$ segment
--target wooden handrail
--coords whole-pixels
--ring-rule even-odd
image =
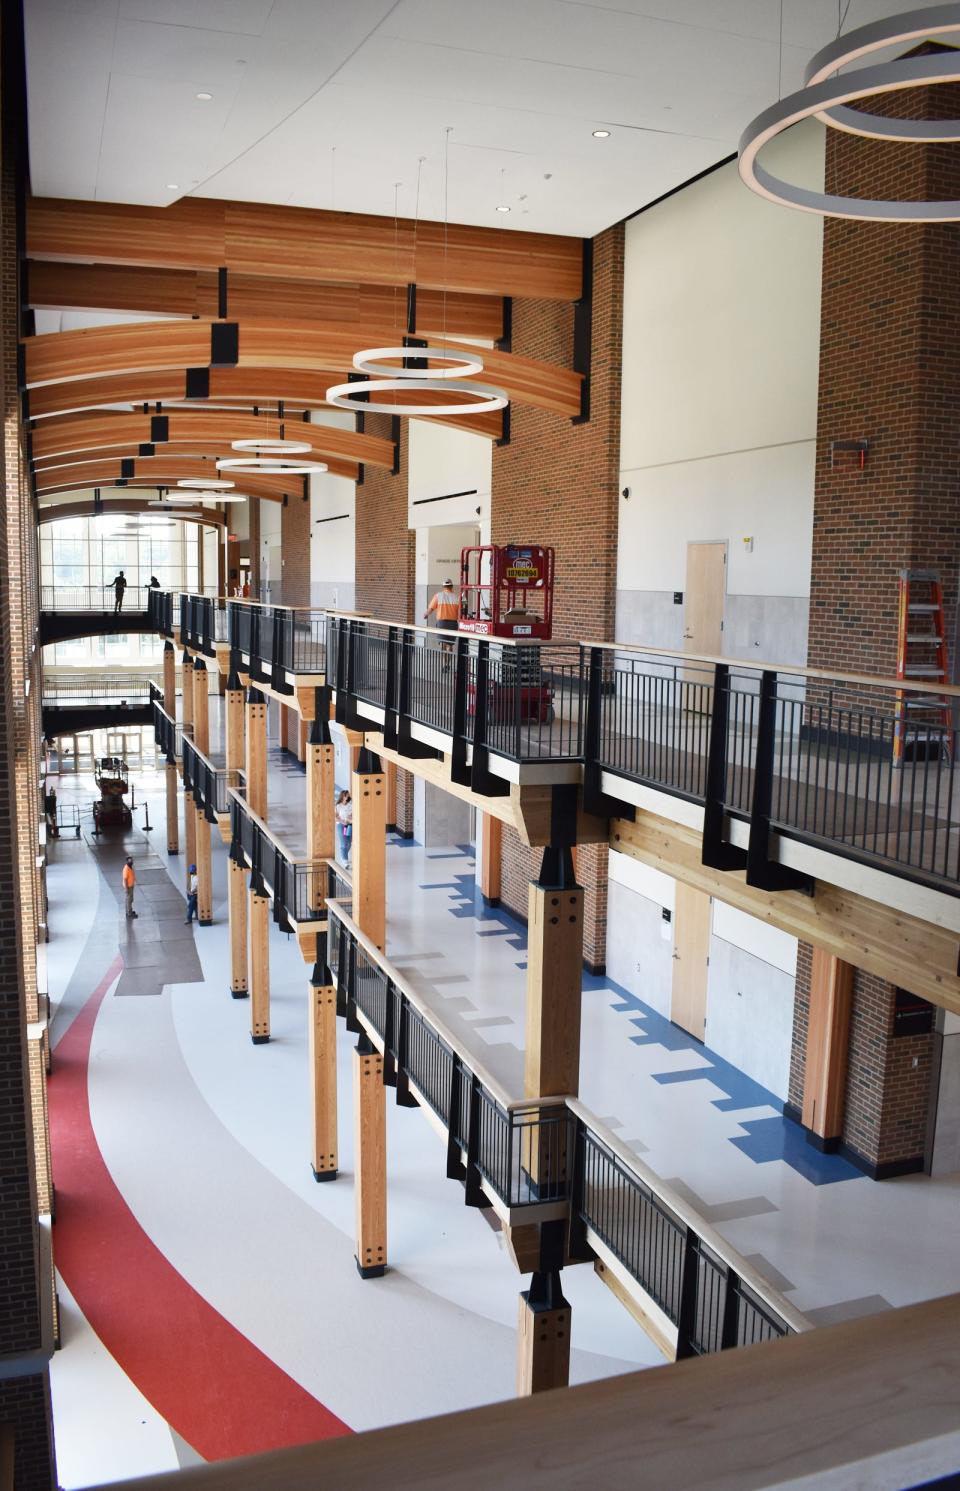
[[[524,1491],[665,1491],[753,1491],[793,1485],[909,1487],[953,1474],[960,1460],[960,1294],[737,1350],[730,1350],[578,1386],[243,1459],[185,1469],[168,1476],[113,1482],[104,1491],[278,1491],[363,1491],[386,1482],[397,1491],[489,1491],[490,1486],[524,1487]]]

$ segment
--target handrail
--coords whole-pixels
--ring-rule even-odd
[[[306,856],[300,857],[288,848],[269,826],[250,806],[242,791],[230,787],[227,794],[237,800],[243,813],[252,823],[266,840],[271,843],[278,853],[292,865],[315,865],[326,862],[313,860]]]
[[[567,1108],[595,1136],[688,1228],[692,1228],[714,1253],[736,1271],[742,1281],[771,1309],[780,1315],[794,1333],[812,1330],[811,1322],[763,1278],[747,1259],[714,1228],[677,1192],[614,1134],[575,1096],[566,1099]]]
[[[553,639],[543,640],[532,638],[512,638],[474,633],[438,633],[437,628],[411,623],[395,622],[361,613],[351,612],[328,608],[326,614],[330,617],[358,620],[367,620],[378,626],[395,630],[422,634],[432,637],[440,636],[448,641],[465,636],[476,642],[485,642],[495,645],[544,648],[559,647],[571,648],[580,645],[576,640]]]
[[[684,652],[631,643],[584,641],[580,645],[587,651],[594,649],[617,653],[635,653],[645,656],[673,659],[685,666],[700,664],[747,670],[753,673],[773,672],[779,674],[789,674],[821,682],[846,684],[914,693],[925,693],[960,698],[960,686],[943,683],[924,684],[918,679],[893,679],[878,675],[847,674],[797,665]]]
[[[531,1099],[512,1099],[501,1084],[489,1071],[463,1044],[398,969],[388,961],[376,946],[363,932],[339,899],[328,900],[328,912],[345,926],[350,935],[424,1019],[460,1059],[465,1062],[506,1111],[517,1111],[535,1106],[554,1107],[564,1105],[567,1099],[562,1096]]]

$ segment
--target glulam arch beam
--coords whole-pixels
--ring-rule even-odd
[[[208,410],[213,406],[250,414],[283,401],[288,419],[307,410],[325,407],[327,387],[345,380],[340,372],[240,368],[210,368],[206,397],[188,396],[187,369],[149,374],[104,375],[34,388],[24,395],[28,415],[34,430],[50,419],[87,412],[103,412],[120,404],[160,413],[171,405],[183,406],[188,410]],[[502,412],[436,418],[436,423],[497,439],[503,435]]]
[[[109,375],[166,373],[183,368],[202,368],[228,364],[239,370],[325,372],[340,372],[345,379],[353,370],[353,356],[368,334],[366,327],[306,326],[291,322],[222,322],[197,320],[135,323],[62,332],[25,339],[25,382],[27,389]],[[582,375],[574,370],[505,352],[485,350],[482,381],[502,387],[512,403],[528,405],[568,418],[580,415]],[[449,349],[475,353],[473,346],[447,341]],[[382,345],[388,345],[389,328],[384,328]]]
[[[41,525],[70,518],[111,515],[158,515],[158,510],[151,508],[149,498],[112,498],[99,506],[93,497],[72,502],[42,505],[37,510],[37,522]],[[168,514],[170,518],[223,529],[227,527],[227,516],[217,510],[200,507],[194,508],[171,507]]]
[[[119,412],[75,415],[42,422],[32,433],[32,458],[37,466],[63,456],[124,449],[124,454],[136,454],[141,443],[175,450],[180,446],[209,452],[230,447],[233,440],[277,440],[284,437],[310,444],[308,459],[358,462],[391,469],[394,461],[394,446],[391,441],[356,431],[304,421],[217,411],[209,413],[202,411],[171,411],[157,415]]]
[[[130,487],[142,485],[175,489],[179,479],[214,476],[215,470],[202,471],[202,462],[195,460],[158,460],[154,458],[135,458],[126,469],[130,474],[124,475],[117,460],[76,463],[42,471],[35,477],[38,496],[51,492],[111,486]],[[301,497],[304,487],[303,477],[281,477],[260,475],[236,479],[236,492],[264,499],[281,502],[285,495],[292,500]],[[188,494],[182,489],[180,495]]]
[[[228,441],[198,441],[195,446],[143,446],[134,443],[101,451],[95,450],[53,456],[43,460],[33,460],[32,469],[37,477],[58,470],[112,462],[114,475],[124,477],[119,463],[133,463],[139,471],[149,473],[151,469],[150,463],[156,463],[155,469],[161,472],[190,463],[190,468],[183,474],[214,480],[227,476],[241,489],[248,473],[219,471],[215,462],[221,459],[242,459],[242,453],[236,451]],[[357,480],[358,463],[329,456],[322,463],[331,474]],[[283,483],[283,491],[298,489],[308,473],[273,473],[263,470],[249,473],[254,476],[274,477]],[[165,484],[166,476],[159,476],[156,480]]]

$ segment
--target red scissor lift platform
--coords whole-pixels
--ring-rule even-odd
[[[460,595],[458,630],[484,639],[507,639],[521,643],[551,640],[555,552],[551,547],[527,544],[468,546],[461,551]],[[500,720],[518,718],[521,723],[550,723],[554,717],[553,690],[543,679],[541,655],[539,647],[503,648],[489,688],[490,717]],[[468,686],[468,712],[475,711],[475,689]]]

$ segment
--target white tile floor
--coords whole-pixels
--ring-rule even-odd
[[[341,1179],[318,1187],[309,1169],[306,1043],[307,973],[294,940],[275,930],[271,938],[272,1040],[260,1048],[250,1043],[248,1004],[229,1000],[224,847],[214,832],[215,926],[193,934],[205,981],[166,986],[160,998],[106,998],[95,1026],[88,1085],[94,1129],[109,1171],[143,1229],[192,1287],[298,1382],[355,1429],[508,1397],[513,1392],[516,1301],[521,1282],[498,1236],[444,1176],[443,1147],[420,1113],[388,1105],[390,1270],[384,1280],[362,1282],[354,1269],[350,1037],[339,1029]],[[659,1173],[686,1186],[719,1229],[802,1309],[852,1314],[955,1290],[960,1177],[910,1177],[878,1185],[863,1178],[809,1178],[781,1158],[766,1158],[768,1137],[743,1152],[744,1120],[778,1120],[762,1091],[649,1020],[625,992],[594,978],[585,991],[581,1090],[584,1101]],[[524,983],[522,930],[473,903],[468,854],[396,844],[388,849],[388,954],[507,1088],[520,1093]],[[55,1418],[63,1486],[170,1468],[190,1455],[99,1344],[65,1286],[65,1343],[53,1366]],[[94,854],[51,845],[49,970],[55,1044],[116,950],[115,908],[91,895]],[[573,1309],[572,1380],[581,1381],[661,1360],[639,1329],[585,1267],[566,1270],[563,1284]],[[290,814],[303,807],[304,780],[285,757],[273,755],[269,793]],[[163,778],[147,772],[137,780],[137,799],[149,803],[154,850],[163,851]],[[58,787],[63,802],[88,795],[88,779],[64,777]],[[173,884],[182,890],[183,856],[166,861]],[[663,1082],[659,1077],[698,1069],[701,1079]],[[130,841],[144,843],[142,806]]]

